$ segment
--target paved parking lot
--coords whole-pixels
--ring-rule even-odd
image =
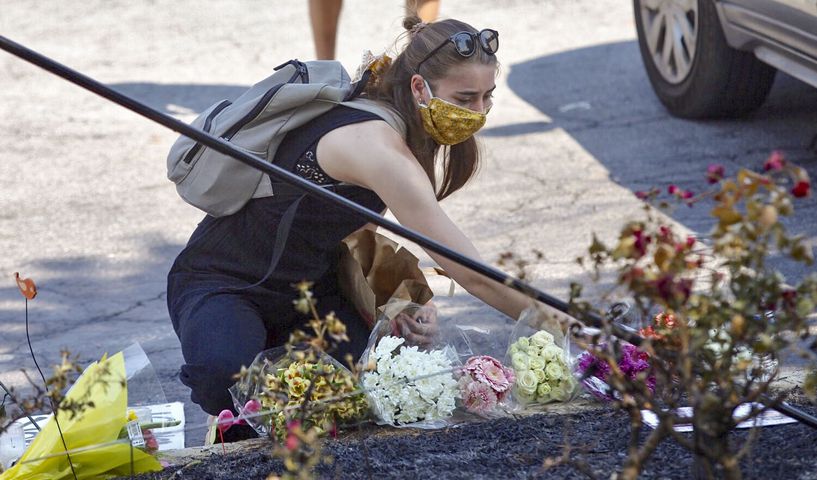
[[[719,162],[731,169],[760,166],[770,150],[781,149],[817,177],[817,90],[781,74],[766,105],[751,120],[690,123],[670,117],[652,94],[638,54],[629,2],[609,0],[479,0],[471,2],[443,1],[441,14],[500,31],[502,68],[492,112],[481,136],[486,162],[478,179],[442,205],[491,262],[508,249],[526,256],[535,247],[546,255],[527,270],[535,285],[564,299],[569,282],[582,274],[572,260],[588,246],[592,232],[611,238],[623,221],[639,213],[633,191],[672,182],[691,189],[700,184],[708,162]],[[165,155],[176,134],[4,53],[0,53],[0,333],[0,380],[13,386],[24,383],[19,369],[33,369],[25,338],[23,299],[17,293],[11,276],[16,270],[37,280],[41,293],[29,307],[31,340],[41,365],[55,362],[64,346],[88,362],[138,341],[150,356],[170,401],[186,401],[188,422],[201,423],[203,416],[176,378],[182,358],[165,308],[165,274],[202,215],[179,199],[165,175]],[[156,1],[21,2],[0,0],[0,33],[185,121],[219,99],[233,97],[289,58],[310,59],[312,47],[305,2],[224,1],[220,2]],[[339,59],[353,72],[364,49],[380,52],[399,34],[402,8],[398,2],[346,1],[339,36]],[[439,300],[442,316],[502,321],[500,316],[459,290],[453,298]],[[817,245],[817,217],[814,197],[805,201],[790,225]],[[705,211],[682,211],[675,220],[690,230],[705,232]],[[806,272],[783,264],[784,271],[794,279]],[[191,434],[187,444],[198,444],[202,435]]]

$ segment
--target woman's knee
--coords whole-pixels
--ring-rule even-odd
[[[191,389],[191,399],[209,413],[216,415],[225,408],[233,408],[227,389],[235,383],[234,375],[239,372],[242,366],[249,366],[259,352],[265,348],[267,332],[259,313],[252,303],[235,295],[219,295],[208,299],[180,320],[178,333],[185,362],[181,369],[180,380]]]
[[[233,410],[233,404],[228,390],[235,382],[233,377],[236,372],[229,368],[218,368],[213,365],[204,365],[186,364],[181,367],[180,378],[181,382],[191,389],[190,397],[193,402],[197,404],[206,412],[212,415],[217,415],[224,409]]]

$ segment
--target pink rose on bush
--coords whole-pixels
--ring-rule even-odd
[[[459,382],[464,405],[467,411],[480,415],[490,414],[505,398],[510,390],[515,378],[513,370],[505,366],[495,358],[488,356],[476,356],[468,359],[462,370],[463,374]]]

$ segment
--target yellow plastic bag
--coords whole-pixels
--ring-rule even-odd
[[[161,470],[162,466],[155,457],[138,448],[132,447],[127,439],[117,442],[120,432],[127,423],[127,409],[128,395],[124,354],[120,352],[89,365],[66,395],[66,400],[90,399],[94,404],[71,418],[64,412],[59,412],[60,425],[68,450],[84,449],[69,454],[77,479],[104,478]],[[37,480],[74,478],[53,416],[37,436],[15,466],[0,475],[0,480]],[[133,462],[131,471],[131,454]]]

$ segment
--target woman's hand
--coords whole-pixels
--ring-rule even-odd
[[[431,302],[410,314],[404,311],[400,313],[395,317],[393,325],[393,330],[402,337],[406,339],[408,344],[420,346],[427,346],[435,342],[439,333],[439,327],[437,321],[437,310],[435,305]]]

